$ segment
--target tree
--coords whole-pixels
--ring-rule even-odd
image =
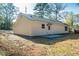
[[[60,11],[64,10],[66,6],[65,4],[61,3],[55,3],[51,4],[51,5],[53,9],[52,9],[55,15],[55,20],[59,20],[58,19],[61,15],[60,16]]]
[[[75,17],[73,12],[70,12],[69,16],[68,17],[65,21],[65,23],[69,25],[72,30],[74,23],[74,21]]]
[[[76,14],[75,17],[77,19],[74,21],[78,23],[79,21],[79,14]]]
[[[35,13],[34,14],[42,18],[44,17],[53,18],[51,16],[55,14],[56,17],[55,18],[57,21],[59,15],[60,16],[59,14],[60,12],[61,11],[65,9],[65,4],[59,3],[37,3],[34,9],[35,11]]]
[[[69,14],[69,12],[65,11],[61,13],[60,12],[59,19],[62,19],[66,20],[68,18]]]
[[[16,13],[17,15],[17,11],[18,9],[11,3],[1,3],[0,6],[0,15],[4,17],[4,29],[9,30],[7,29],[11,29],[12,21],[15,17]]]
[[[44,16],[48,14],[48,10],[49,12],[50,13],[52,12],[50,11],[49,11],[49,7],[50,8],[48,4],[49,3],[37,3],[35,7],[34,8],[34,12],[35,10],[34,14],[39,17],[44,18]]]
[[[0,29],[2,29],[2,25],[4,22],[3,16],[0,16]]]

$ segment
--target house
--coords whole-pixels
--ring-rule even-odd
[[[20,13],[17,18],[16,21],[13,26],[13,30],[15,34],[25,35],[32,36],[38,36],[42,35],[55,34],[68,33],[69,31],[69,30],[67,25],[59,21],[55,20],[53,20],[42,18],[37,17],[33,15],[28,15],[21,13]]]

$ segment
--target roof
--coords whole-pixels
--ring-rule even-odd
[[[42,18],[35,16],[36,15],[26,14],[20,13],[19,16],[24,16],[30,20],[33,21],[40,21],[50,23],[61,23],[65,25],[67,24],[65,24],[60,21],[51,19],[50,21],[50,19]]]

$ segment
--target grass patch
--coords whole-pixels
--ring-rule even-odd
[[[55,40],[50,40],[42,38],[29,39],[21,37],[16,35],[3,33],[1,34],[0,35],[0,55],[5,56],[38,56],[36,55],[40,56],[40,55],[44,56],[42,55],[47,56],[45,55],[50,56],[78,56],[79,54],[79,34],[71,34],[66,36],[62,38],[58,38],[57,40],[53,39]]]
[[[79,34],[71,34],[66,37],[62,38],[57,41],[54,41],[54,43],[52,42],[48,50],[48,55],[61,56],[79,56],[79,35],[78,37]]]
[[[45,50],[46,48],[39,46],[36,45],[32,42],[24,39],[20,37],[17,37],[17,36],[9,34],[7,37],[7,34],[1,34],[0,37],[0,47],[1,45],[0,49],[1,47],[0,54],[0,55],[13,56],[27,56],[25,55],[29,56],[30,54],[30,56],[35,55],[46,55],[46,51]],[[10,37],[8,36],[10,35]],[[15,37],[16,37],[16,38],[15,39]]]

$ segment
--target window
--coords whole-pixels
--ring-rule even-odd
[[[46,28],[45,27],[45,24],[42,24],[42,29]]]
[[[48,26],[48,30],[50,30],[50,26]]]
[[[65,30],[66,32],[68,28],[66,27],[68,26],[65,26]]]

